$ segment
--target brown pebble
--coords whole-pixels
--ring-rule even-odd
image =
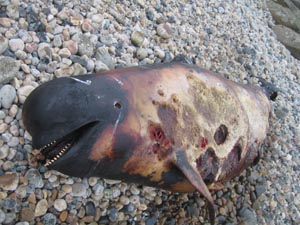
[[[66,211],[64,211],[60,213],[59,218],[61,222],[65,222],[68,216],[68,212]]]
[[[55,189],[53,189],[52,192],[51,198],[54,202],[55,199],[57,199],[58,193],[59,192]]]
[[[36,197],[34,193],[31,193],[28,197],[27,201],[30,203],[31,203],[35,204],[36,202]]]
[[[94,217],[92,216],[86,216],[81,220],[86,223],[90,223],[94,221]]]
[[[33,207],[29,207],[27,208],[23,208],[21,211],[21,221],[26,221],[30,222],[34,221],[34,216],[35,218],[34,211]]]

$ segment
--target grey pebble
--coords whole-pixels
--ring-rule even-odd
[[[86,214],[89,216],[95,216],[96,212],[95,205],[92,201],[90,201],[86,203]]]
[[[109,215],[108,213],[109,219],[110,221],[115,222],[118,220],[118,210],[115,208],[111,208],[109,211]]]
[[[80,183],[74,183],[72,186],[72,195],[77,197],[81,197],[86,195],[86,186],[84,184]]]
[[[5,220],[5,214],[2,210],[1,208],[0,211],[0,224],[2,224]]]
[[[10,57],[4,56],[0,56],[0,84],[7,83],[13,79],[15,77],[16,77],[20,67],[20,62]]]
[[[16,52],[18,50],[23,50],[25,46],[25,45],[22,39],[11,39],[8,44],[11,51]]]
[[[147,57],[148,53],[147,49],[143,48],[140,48],[138,49],[136,54],[138,59],[142,60]]]
[[[144,40],[145,38],[143,33],[139,31],[134,31],[131,35],[131,40],[132,44],[138,47],[142,46],[144,42]]]
[[[0,90],[0,101],[3,108],[9,109],[11,106],[13,102],[16,97],[16,91],[14,87],[10,85],[4,85]]]
[[[29,183],[30,184],[34,186],[36,188],[42,188],[44,185],[44,183],[41,175],[37,169],[31,168],[33,169],[30,169],[26,172],[25,177],[28,179]]]
[[[95,64],[95,71],[96,73],[105,71],[109,70],[109,69],[106,64],[105,64],[101,61],[96,61]]]
[[[115,64],[111,56],[108,52],[106,48],[104,47],[99,47],[96,52],[95,54],[95,58],[100,61],[104,63],[109,69],[113,69],[115,65]]]
[[[19,142],[19,139],[16,137],[12,137],[8,143],[9,148],[10,147],[14,147],[18,146]]]
[[[8,39],[3,36],[0,34],[0,55],[6,51],[8,47]]]
[[[159,24],[157,27],[157,34],[161,37],[165,39],[168,39],[172,37],[173,33],[171,26],[167,23],[161,23],[163,24]]]
[[[89,56],[87,57],[92,57],[94,54],[95,49],[97,41],[97,37],[95,42],[95,38],[85,34],[81,34],[79,37],[78,49],[79,55],[83,56],[84,55]]]
[[[244,225],[248,225],[257,224],[257,220],[256,215],[253,209],[248,206],[243,206],[238,212],[238,217],[239,215],[244,223]]]
[[[266,191],[266,185],[264,184],[257,184],[255,187],[255,192],[257,197],[258,197]]]
[[[14,209],[16,205],[16,200],[11,198],[8,198],[4,199],[4,200],[2,204],[2,207],[5,209],[10,210]]]
[[[9,147],[6,145],[4,145],[0,147],[0,159],[4,159],[8,156],[9,152]]]
[[[16,217],[16,213],[12,212],[7,213],[5,215],[5,219],[3,223],[4,224],[10,224],[15,221]]]
[[[44,225],[56,225],[57,220],[55,215],[51,213],[49,213],[45,214],[42,218],[42,221]]]
[[[42,43],[40,44],[39,45],[38,50],[37,50],[39,58],[41,59],[45,57],[49,57],[47,58],[52,59],[52,52],[49,44],[47,43]]]

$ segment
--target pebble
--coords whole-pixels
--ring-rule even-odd
[[[105,47],[102,47],[98,48],[95,54],[95,58],[105,64],[109,69],[113,69],[115,64],[111,56],[108,52],[106,48]]]
[[[16,190],[17,187],[19,182],[19,177],[17,173],[14,173],[8,172],[0,176],[0,188],[4,189],[2,190],[12,191]]]
[[[1,56],[3,52],[4,53],[8,48],[8,39],[3,36],[0,34],[0,54]]]
[[[68,40],[63,42],[63,47],[68,49],[71,53],[72,55],[76,55],[76,54],[78,51],[78,43],[76,41],[72,40]]]
[[[97,36],[96,39],[93,35],[92,37],[88,35],[84,34],[81,34],[79,38],[78,47],[78,51],[79,55],[83,56],[84,55],[89,56],[87,57],[92,57],[94,54],[95,49],[97,41]]]
[[[23,50],[25,46],[25,45],[22,39],[11,39],[8,44],[11,51],[16,52],[18,50]]]
[[[1,104],[4,108],[9,109],[14,101],[16,96],[16,91],[14,87],[10,85],[4,85],[0,90],[0,100]]]
[[[65,200],[63,199],[56,199],[54,202],[54,206],[57,211],[61,212],[67,209],[67,205]]]
[[[141,47],[143,45],[145,38],[143,33],[139,31],[135,31],[133,32],[132,32],[131,36],[131,40],[132,44],[138,47]]]
[[[45,57],[49,58],[50,60],[52,56],[52,52],[49,44],[47,43],[40,43],[37,50],[39,58],[41,59]]]
[[[35,211],[35,216],[38,217],[43,215],[47,212],[49,205],[48,207],[48,203],[46,199],[43,199],[39,201],[36,206]]]
[[[60,49],[58,53],[60,57],[65,58],[67,58],[71,56],[71,53],[69,49],[67,48],[64,48]]]
[[[0,84],[4,84],[10,82],[13,78],[17,76],[20,66],[20,62],[10,57],[4,56],[0,56]]]
[[[106,64],[105,64],[101,61],[97,61],[94,63],[95,67],[95,72],[98,73],[99,72],[108,71],[109,69]]]
[[[33,169],[29,169],[25,174],[25,176],[28,180],[30,182],[28,183],[34,186],[36,188],[42,188],[44,186],[44,182],[41,175],[37,169],[31,168]]]
[[[157,34],[161,37],[165,39],[168,39],[172,37],[173,33],[171,26],[167,23],[161,23],[163,24],[159,24],[157,27]]]
[[[2,224],[5,220],[5,214],[1,208],[0,210],[0,224]]]
[[[95,204],[91,201],[90,201],[86,203],[86,208],[85,212],[86,210],[86,215],[90,216],[94,216],[96,215],[96,211]]]
[[[76,197],[82,197],[86,195],[86,186],[84,184],[80,183],[74,183],[72,186],[72,195]]]
[[[27,98],[30,93],[34,90],[34,87],[30,85],[25,85],[27,86],[24,86],[18,89],[17,93],[18,95],[18,97],[21,103],[24,103],[26,98]]]
[[[21,213],[21,221],[27,221],[31,222],[34,221],[34,208],[32,207],[24,207],[26,208],[22,208]]]
[[[146,58],[148,56],[148,52],[147,49],[143,48],[140,48],[138,49],[136,54],[138,59],[142,60]]]
[[[51,213],[46,213],[48,214],[45,214],[42,218],[43,225],[56,225],[57,221],[56,217],[55,215]]]

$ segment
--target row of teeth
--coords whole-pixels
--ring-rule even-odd
[[[71,145],[69,142],[68,144],[64,146],[64,147],[53,159],[49,160],[48,159],[45,165],[46,166],[48,166],[52,164],[62,156],[65,152],[65,151],[69,149]]]
[[[55,144],[57,142],[55,140],[50,143],[39,149],[41,151],[42,151],[51,146]]]

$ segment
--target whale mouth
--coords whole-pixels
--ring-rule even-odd
[[[43,164],[45,166],[49,166],[61,158],[68,152],[79,142],[81,138],[87,131],[88,130],[95,126],[96,122],[91,122],[87,124],[86,124],[75,130],[63,137],[52,141],[49,143],[38,149],[40,152],[39,162]]]

